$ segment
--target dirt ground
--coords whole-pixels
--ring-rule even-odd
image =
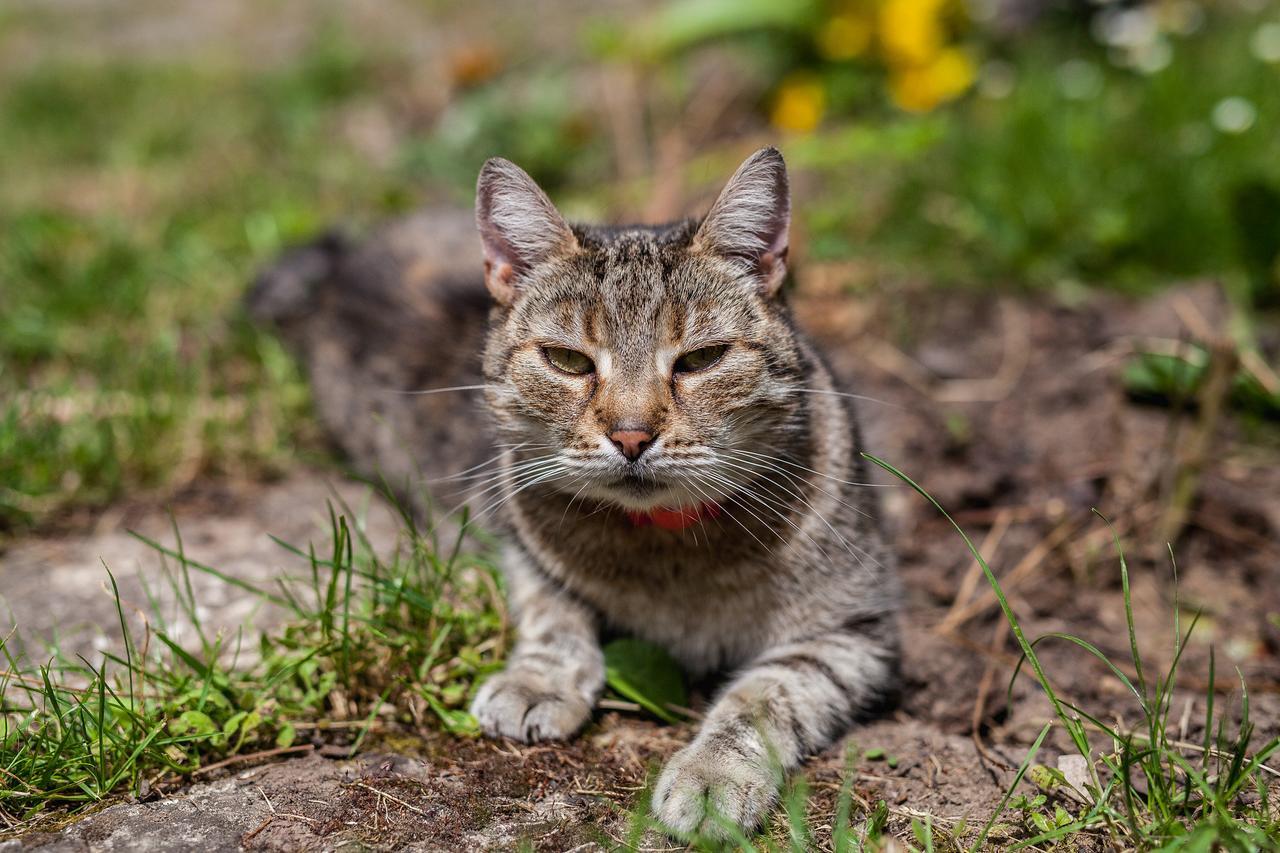
[[[1225,328],[1226,306],[1211,285],[1189,286],[1144,303],[1097,294],[1071,306],[1060,300],[984,297],[922,289],[885,294],[869,283],[856,298],[845,295],[859,270],[823,266],[805,271],[797,311],[865,401],[869,448],[914,477],[957,517],[999,574],[1029,637],[1060,630],[1084,636],[1130,671],[1117,557],[1096,508],[1114,523],[1130,559],[1136,620],[1148,670],[1167,666],[1171,656],[1175,592],[1168,553],[1158,537],[1170,480],[1202,417],[1129,402],[1120,381],[1121,367],[1138,340],[1175,341]],[[570,744],[529,747],[427,733],[386,735],[355,761],[329,759],[334,739],[320,731],[302,754],[257,767],[237,763],[207,774],[190,790],[156,790],[150,801],[111,806],[56,833],[0,841],[0,850],[162,850],[510,849],[523,840],[540,850],[599,849],[618,843],[627,833],[627,814],[651,769],[691,736],[692,726],[667,727],[604,710],[586,732]],[[856,759],[856,802],[889,804],[891,829],[908,834],[911,817],[928,814],[940,828],[986,820],[1050,710],[1042,692],[1027,678],[1020,679],[1007,706],[1004,689],[1017,658],[1010,633],[958,535],[925,501],[904,487],[889,485],[882,491],[896,535],[906,589],[906,682],[898,707],[851,733],[855,757],[880,748],[884,760]],[[1182,625],[1202,614],[1185,656],[1173,716],[1186,740],[1195,740],[1204,710],[1210,644],[1217,650],[1218,706],[1238,707],[1236,667],[1248,684],[1260,739],[1280,730],[1280,471],[1275,429],[1226,419],[1216,425],[1204,459],[1181,460],[1203,470],[1176,545]],[[257,549],[285,518],[301,540],[323,507],[323,475],[312,472],[274,486],[229,485],[179,503],[176,516],[200,560],[250,574],[272,565]],[[18,622],[54,625],[62,620],[65,589],[88,590],[91,555],[121,564],[121,526],[158,526],[162,514],[99,519],[96,530],[19,544],[3,556],[4,595]],[[1059,692],[1104,720],[1136,723],[1136,702],[1102,666],[1071,645],[1043,645],[1045,667]],[[848,742],[815,757],[806,770],[816,825],[830,825]],[[234,626],[247,618],[233,596],[208,617]],[[1051,766],[1067,745],[1055,734],[1038,757]],[[129,551],[136,574],[155,570],[147,560]],[[392,534],[386,519],[369,523],[374,536]],[[75,598],[87,622],[98,612]]]

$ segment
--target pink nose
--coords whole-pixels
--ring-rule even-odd
[[[609,438],[616,448],[630,461],[635,461],[652,443],[655,437],[652,433],[644,430],[636,430],[618,430],[610,433]]]

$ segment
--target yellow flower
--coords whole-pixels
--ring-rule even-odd
[[[872,32],[871,24],[866,18],[849,12],[842,12],[828,19],[818,32],[817,45],[820,54],[827,60],[838,61],[851,59],[863,53],[870,44]]]
[[[973,61],[962,51],[956,48],[944,48],[930,61],[924,64],[900,68],[892,73],[890,81],[890,92],[893,99],[900,107],[908,111],[921,112],[931,110],[939,104],[954,99],[964,93],[974,81],[976,73]]]
[[[879,35],[881,46],[891,64],[921,65],[934,59],[945,44],[946,36],[943,26],[942,15],[947,0],[884,0],[880,9],[879,22]]]
[[[781,85],[775,97],[771,115],[771,123],[779,130],[802,133],[810,132],[817,127],[823,116],[826,105],[826,94],[821,81],[810,75],[797,74],[789,76]]]

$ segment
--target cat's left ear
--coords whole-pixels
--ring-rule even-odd
[[[724,188],[701,225],[693,241],[693,249],[708,251],[742,262],[757,279],[762,296],[771,297],[777,293],[785,277],[790,217],[789,183],[785,163],[779,151],[772,146],[755,153],[742,164]]]
[[[476,219],[484,250],[486,286],[499,304],[510,306],[517,299],[520,279],[530,270],[549,259],[576,250],[577,241],[570,228],[547,196],[528,174],[511,162],[501,158],[490,158],[484,165],[478,178],[476,200]]]

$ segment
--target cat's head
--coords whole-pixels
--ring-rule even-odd
[[[484,245],[486,283],[497,305],[485,357],[487,396],[502,440],[517,445],[516,485],[542,483],[562,491],[640,511],[720,502],[762,472],[762,462],[753,453],[774,454],[797,435],[804,367],[780,292],[786,269],[790,208],[786,167],[778,150],[766,147],[739,167],[704,219],[654,227],[599,228],[568,225],[541,189],[516,165],[499,158],[486,162],[478,181],[477,220]]]

